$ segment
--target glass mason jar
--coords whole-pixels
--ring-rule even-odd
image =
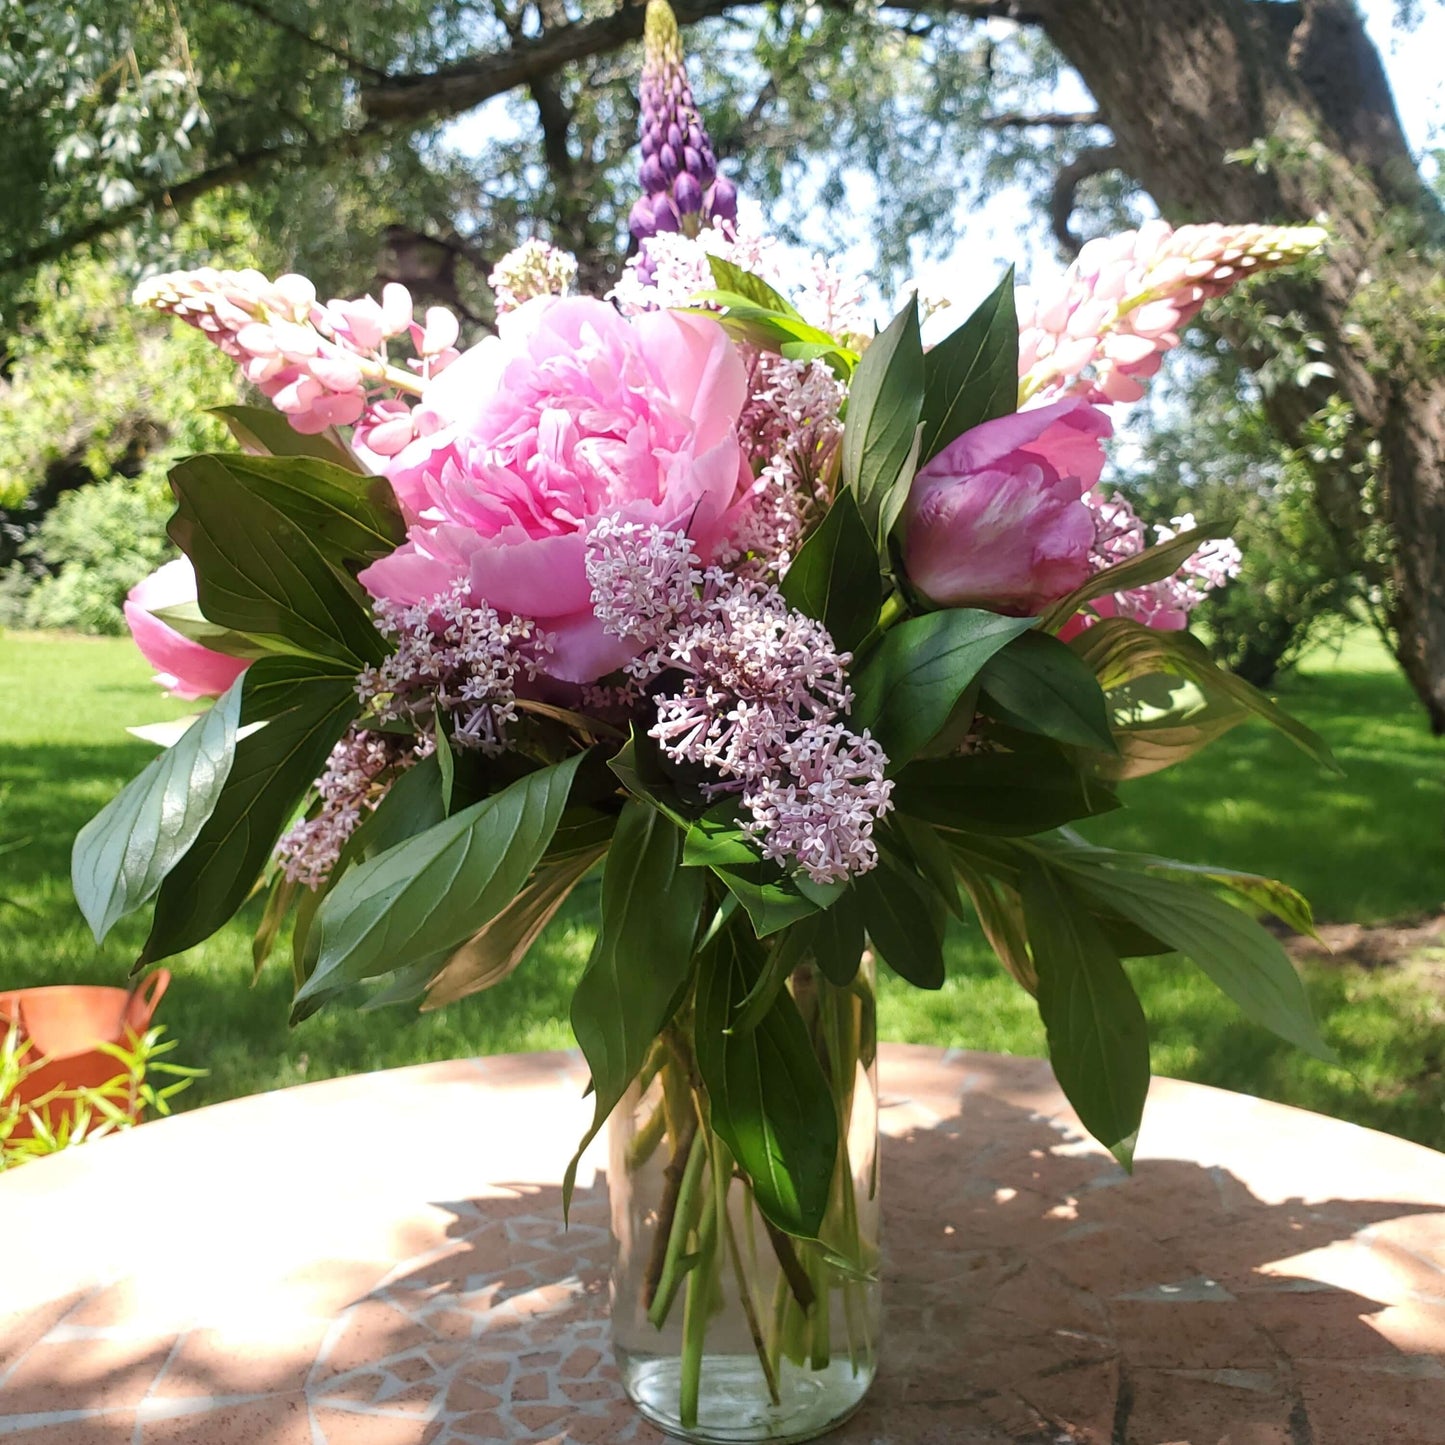
[[[614,1248],[610,1291],[613,1343],[624,1386],[640,1413],[671,1436],[693,1442],[800,1442],[822,1435],[856,1410],[876,1374],[880,1321],[875,972],[867,954],[849,986],[835,987],[812,962],[795,969],[788,982],[828,1078],[837,1111],[839,1144],[827,1210],[817,1240],[792,1238],[767,1223],[722,1140],[705,1127],[706,1102],[687,1054],[685,1029],[670,1029],[609,1123],[609,1177]]]

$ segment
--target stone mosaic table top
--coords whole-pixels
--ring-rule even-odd
[[[542,1054],[433,1064],[305,1086],[198,1110],[0,1176],[0,1445],[478,1445],[482,1442],[660,1443],[622,1400],[608,1354],[606,1180],[584,1166],[570,1230],[562,1230],[558,1180],[589,1111],[576,1057]],[[1042,1062],[893,1045],[882,1050],[886,1308],[883,1371],[867,1406],[831,1439],[846,1445],[1442,1445],[1445,1431],[1445,1155],[1311,1114],[1199,1086],[1156,1080],[1132,1180],[1085,1138]]]

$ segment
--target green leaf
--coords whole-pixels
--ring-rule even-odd
[[[1109,753],[1116,752],[1105,695],[1093,671],[1070,648],[1053,637],[1037,631],[1024,632],[988,661],[981,673],[982,693],[995,704],[991,714],[1012,726],[1062,742]]]
[[[877,622],[883,597],[876,545],[863,521],[852,492],[840,491],[822,522],[805,540],[780,587],[790,606],[824,624],[841,650],[852,651],[864,640]]]
[[[1018,396],[1018,325],[1014,301],[1014,274],[1012,266],[995,290],[964,323],[924,355],[921,456],[925,463],[964,432],[982,423],[1016,411]]]
[[[193,456],[180,463],[174,471],[203,480],[222,470],[254,496],[299,526],[326,560],[351,572],[392,552],[405,540],[406,527],[392,489],[386,479],[306,457],[253,457],[225,454]]]
[[[233,763],[215,804],[185,855],[176,861],[159,889],[152,926],[137,966],[143,966],[185,950],[208,937],[232,917],[251,892],[268,863],[278,837],[291,820],[335,745],[359,712],[353,677],[347,668],[278,655],[254,662],[241,677],[241,724],[264,723],[238,740]]]
[[[1051,606],[1040,620],[1041,630],[1055,633],[1088,602],[1099,597],[1147,585],[1173,575],[1206,541],[1222,539],[1230,535],[1230,524],[1202,524],[1169,540],[1150,547],[1137,555],[1094,574],[1072,592]]]
[[[716,255],[708,255],[708,262],[716,286],[719,290],[741,297],[755,305],[797,320],[803,319],[798,311],[778,292],[760,277]]]
[[[892,498],[911,454],[916,458],[923,392],[924,360],[916,299],[912,298],[886,329],[875,338],[864,353],[852,380],[841,450],[842,484],[854,493],[863,522],[882,549],[886,545],[889,515],[896,516],[903,503]]]
[[[332,563],[303,526],[284,515],[214,457],[195,457],[181,463],[170,474],[179,506],[169,525],[170,535],[196,566],[200,610],[212,623],[262,639],[273,639],[306,656],[349,663],[353,671],[384,659],[388,647],[373,624],[360,586],[338,565]]]
[[[1325,741],[1242,678],[1221,668],[1198,640],[1185,631],[1156,631],[1125,617],[1100,620],[1071,641],[1070,646],[1093,671],[1106,691],[1146,675],[1161,673],[1185,678],[1196,684],[1208,699],[1225,699],[1275,727],[1313,759],[1339,775],[1343,772]]]
[[[118,919],[140,907],[156,893],[167,873],[192,846],[219,799],[233,765],[245,674],[195,723],[130,782],[76,837],[72,855],[72,882],[77,903],[99,944]]]
[[[1016,981],[1032,995],[1037,993],[1038,981],[1027,945],[1027,933],[1023,917],[1021,901],[1016,890],[955,854],[954,858],[956,871],[970,897],[981,929],[1000,962]]]
[[[1038,981],[1037,1002],[1045,1026],[1054,1074],[1085,1127],[1129,1169],[1150,1079],[1147,1021],[1130,982],[1104,932],[1057,873],[1040,863],[1031,863],[1024,871],[1020,893]]]
[[[862,908],[856,890],[850,887],[833,905],[797,927],[810,929],[810,951],[815,962],[829,982],[840,988],[847,987],[857,974],[866,942]]]
[[[221,418],[241,446],[251,452],[277,457],[304,456],[319,459],[356,473],[364,471],[333,429],[319,434],[306,435],[296,432],[284,415],[269,407],[237,405],[209,408],[210,413]]]
[[[961,920],[965,917],[960,897],[952,857],[932,826],[916,817],[910,817],[899,809],[884,822],[883,839],[890,849],[906,858],[916,872],[936,893],[949,912]]]
[[[876,868],[855,878],[852,883],[866,931],[878,955],[902,978],[920,988],[935,990],[941,988],[946,976],[942,948],[946,913],[937,892],[911,871],[899,865],[889,854],[883,853]]]
[[[892,772],[902,767],[946,726],[955,707],[985,663],[1013,639],[1032,626],[1032,619],[1007,617],[976,609],[947,609],[908,620],[891,628],[853,679],[855,697],[849,724],[856,731],[868,728],[890,758]]]
[[[831,898],[827,892],[808,886],[805,879],[788,875],[775,862],[759,859],[748,865],[712,866],[712,871],[743,907],[751,919],[756,936],[761,939],[785,928],[829,905]]]
[[[270,885],[263,914],[252,941],[253,984],[258,980],[273,950],[281,928],[287,915],[296,901],[304,885],[289,878],[278,869]]]
[[[1068,869],[1075,885],[1192,960],[1250,1019],[1328,1063],[1338,1060],[1319,1034],[1303,984],[1279,941],[1246,913],[1201,888],[1180,881],[1099,864],[1061,851],[1054,861]]]
[[[306,890],[301,897],[292,936],[293,972],[298,989],[315,968],[319,939],[312,929],[315,914],[324,898],[351,866],[370,859],[441,822],[447,815],[443,803],[439,764],[435,754],[404,770],[395,778],[375,809],[365,816],[345,844],[325,884],[319,890]]]
[[[328,997],[355,982],[403,969],[425,958],[457,948],[510,903],[523,886],[553,836],[584,754],[578,753],[560,763],[536,771],[348,871],[325,898],[316,916],[317,964],[296,997],[295,1017],[307,1017]]]
[[[606,851],[605,842],[588,851],[574,852],[554,861],[542,863],[526,886],[471,939],[456,950],[426,986],[424,1010],[430,1011],[491,987],[507,978],[517,967],[575,887]]]
[[[760,1209],[775,1227],[794,1237],[817,1238],[827,1207],[838,1146],[836,1106],[807,1030],[789,993],[780,989],[767,1013],[752,1030],[728,1032],[739,1005],[756,985],[764,965],[757,945],[741,927],[724,928],[701,956],[697,990],[695,1036],[696,1060],[708,1097],[710,1122],[751,1182]]]
[[[589,963],[575,990],[570,1013],[573,1031],[590,1069],[595,1098],[594,1118],[567,1169],[563,1186],[564,1212],[569,1206],[580,1156],[621,1099],[657,1037],[671,1019],[692,972],[694,947],[706,890],[704,873],[681,867],[682,835],[666,817],[642,800],[630,800],[620,814],[603,876],[600,927]]]
[[[218,626],[205,618],[197,604],[192,602],[151,609],[152,615],[183,636],[213,650],[238,658],[254,659],[271,654],[276,650],[241,633]]]
[[[1214,697],[1202,706],[1140,721],[1120,721],[1117,715],[1112,729],[1118,754],[1112,757],[1097,756],[1090,759],[1088,765],[1095,776],[1108,781],[1124,781],[1153,774],[1186,759],[1249,718],[1249,711],[1229,697]]]
[[[899,811],[945,828],[1007,836],[1020,836],[1046,831],[1077,819],[1109,813],[1119,807],[1118,797],[1108,785],[1081,773],[1058,748],[1043,746],[1025,751],[980,753],[949,758],[915,760],[898,774],[892,800]]]
[[[748,866],[761,862],[757,844],[752,835],[739,826],[737,803],[730,799],[719,803],[690,825],[685,836],[683,858],[683,867]]]
[[[440,705],[436,709],[434,719],[435,757],[437,761],[440,781],[443,813],[451,813],[455,779],[455,762],[445,728]]]

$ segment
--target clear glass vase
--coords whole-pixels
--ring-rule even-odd
[[[685,1024],[671,1028],[609,1123],[609,1177],[614,1247],[611,1292],[613,1342],[624,1386],[640,1413],[672,1437],[694,1442],[799,1442],[821,1436],[856,1410],[876,1374],[880,1320],[875,977],[869,956],[847,987],[834,986],[812,962],[795,970],[788,981],[836,1100],[840,1140],[826,1215],[816,1241],[784,1235],[767,1223],[723,1142],[706,1127],[707,1101],[690,1060]]]

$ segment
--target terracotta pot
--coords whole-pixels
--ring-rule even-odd
[[[103,1043],[128,1046],[146,1030],[172,975],[161,968],[149,975],[131,991],[109,987],[65,985],[0,992],[0,1037],[17,1023],[22,1041],[29,1042],[28,1062],[41,1064],[22,1080],[15,1094],[27,1109],[57,1090],[100,1087],[124,1072],[120,1061],[96,1046]],[[55,1130],[75,1112],[72,1102],[56,1099],[38,1110]],[[33,1133],[28,1120],[23,1114],[11,1137],[26,1138]],[[131,1100],[131,1118],[139,1119],[140,1100]]]

